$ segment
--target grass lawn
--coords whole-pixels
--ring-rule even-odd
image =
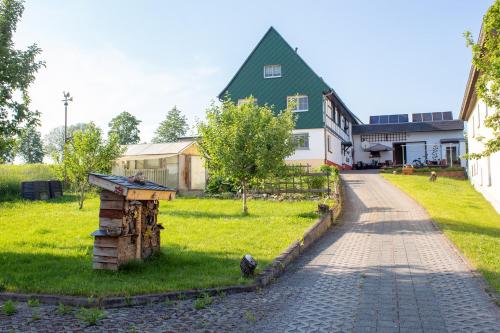
[[[129,295],[195,288],[215,287],[252,282],[241,277],[239,262],[243,254],[250,253],[258,260],[260,269],[266,266],[293,241],[300,238],[304,232],[318,217],[316,213],[317,202],[295,202],[249,201],[250,216],[241,215],[241,202],[236,200],[200,199],[179,198],[170,202],[161,202],[159,220],[165,227],[161,235],[161,255],[143,263],[132,264],[117,272],[92,271],[93,238],[89,234],[98,228],[98,215],[99,199],[95,197],[87,200],[82,211],[78,211],[76,199],[67,195],[63,199],[47,202],[32,202],[20,201],[0,203],[0,289],[7,291],[97,296],[116,295]]]
[[[410,176],[386,174],[381,175],[407,193],[424,207],[433,219],[469,260],[483,275],[494,290],[500,293],[500,216],[488,202],[472,186],[467,180],[461,180],[439,177],[435,183],[429,182],[428,176]]]

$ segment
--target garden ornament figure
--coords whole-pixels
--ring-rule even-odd
[[[246,254],[242,259],[240,263],[240,267],[243,274],[243,275],[247,277],[253,275],[256,267],[257,266],[257,262],[250,254]]]

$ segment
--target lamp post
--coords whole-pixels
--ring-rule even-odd
[[[64,92],[63,90],[63,95],[64,99],[62,101],[64,102],[65,110],[65,115],[64,134],[64,146],[67,142],[67,112],[68,102],[72,102],[73,100],[72,96],[71,98],[69,92]]]

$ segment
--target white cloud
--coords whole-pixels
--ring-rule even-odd
[[[93,121],[106,131],[108,122],[119,112],[126,110],[142,120],[141,128],[141,141],[150,141],[154,131],[167,112],[173,105],[177,105],[187,116],[191,125],[196,117],[203,117],[204,110],[219,91],[214,88],[219,68],[194,64],[188,68],[172,68],[168,66],[154,66],[131,58],[113,47],[103,47],[90,50],[83,50],[70,45],[44,45],[41,57],[48,66],[40,71],[34,84],[30,90],[33,109],[38,109],[42,114],[42,133],[45,134],[55,127],[64,124],[64,109],[62,101],[62,90],[70,91],[75,100],[69,105],[68,124]]]

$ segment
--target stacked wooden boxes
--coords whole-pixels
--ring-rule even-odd
[[[160,230],[164,228],[157,222],[157,217],[160,199],[171,200],[175,195],[175,189],[169,188],[150,182],[136,183],[125,177],[112,176],[96,174],[90,174],[89,182],[102,188],[99,216],[99,229],[92,234],[95,238],[94,247],[93,269],[117,270],[119,266],[133,259],[143,259],[160,250]]]

